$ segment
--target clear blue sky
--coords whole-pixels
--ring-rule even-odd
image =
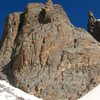
[[[100,0],[53,0],[54,3],[57,3],[62,5],[68,16],[73,24],[78,27],[82,27],[86,29],[87,27],[87,21],[88,17],[87,14],[89,10],[92,10],[94,13],[96,17],[96,18],[100,18]],[[32,2],[46,2],[46,0],[1,0],[0,5],[0,38],[2,35],[3,31],[4,21],[6,17],[9,13],[21,11],[24,11],[24,9],[27,4],[27,3]]]

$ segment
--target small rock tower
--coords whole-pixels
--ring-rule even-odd
[[[89,33],[93,33],[94,27],[96,20],[96,19],[93,14],[92,11],[89,11],[88,16],[88,31]]]
[[[100,42],[100,19],[97,19],[95,18],[93,13],[91,12],[93,11],[89,11],[88,16],[88,31],[96,40]]]
[[[46,14],[48,18],[51,18],[53,16],[54,10],[54,5],[52,1],[53,0],[48,0],[46,3],[45,8]]]

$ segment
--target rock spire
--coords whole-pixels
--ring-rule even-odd
[[[89,11],[88,16],[88,32],[98,41],[100,41],[100,19],[96,19],[92,11]]]
[[[7,19],[5,24],[4,33],[0,49],[0,78],[5,79],[6,79],[15,86],[29,93],[39,97],[43,98],[43,100],[76,100],[81,96],[85,94],[98,84],[100,84],[100,45],[86,30],[79,28],[75,27],[70,23],[69,19],[61,6],[57,4],[53,4],[51,0],[47,0],[49,1],[45,5],[41,3],[32,3],[28,4],[27,9],[25,12],[21,13],[13,13],[9,15]],[[46,8],[42,9],[43,5]],[[92,17],[91,15],[90,18]]]

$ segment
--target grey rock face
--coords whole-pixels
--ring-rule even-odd
[[[0,62],[1,72],[3,69],[3,72],[7,75],[7,79],[15,86],[31,94],[35,94],[35,95],[44,99],[45,100],[55,100],[62,99],[75,100],[85,94],[94,87],[99,84],[100,80],[100,62],[100,44],[87,32],[83,29],[74,27],[70,22],[62,7],[61,6],[56,4],[52,4],[48,2],[46,5],[39,3],[34,3],[28,4],[24,13],[15,13],[10,15],[9,20],[5,23],[8,23],[5,28],[4,37],[2,40],[3,41],[1,46],[0,53]]]

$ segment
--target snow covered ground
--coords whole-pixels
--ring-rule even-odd
[[[97,86],[97,87],[92,90],[87,94],[81,98],[77,100],[100,100],[100,85]]]
[[[0,100],[43,100],[41,99],[40,99],[32,95],[26,93],[19,89],[12,86],[8,83],[4,81],[0,80]]]

